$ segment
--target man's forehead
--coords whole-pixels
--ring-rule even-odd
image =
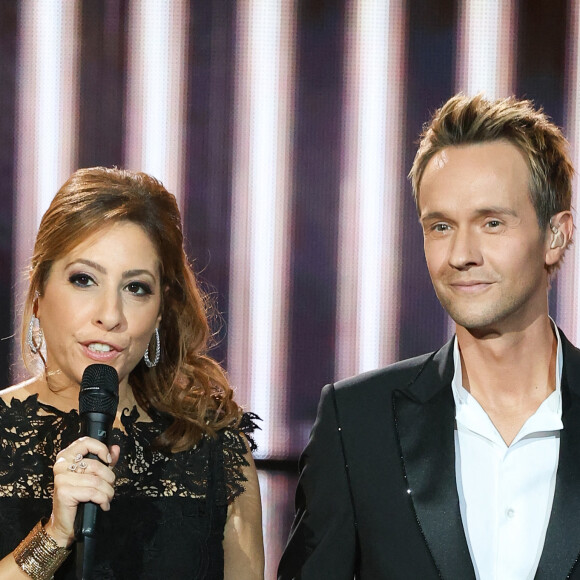
[[[507,172],[511,173],[517,165],[520,173],[529,179],[529,165],[524,153],[513,143],[505,139],[469,143],[448,145],[434,153],[427,163],[425,167],[420,186],[421,187],[425,178],[436,175],[451,165],[454,169],[465,168],[467,162],[473,168],[486,171],[495,168],[501,173]]]
[[[466,210],[470,208],[476,212],[493,207],[509,207],[515,209],[523,204],[533,206],[530,196],[529,168],[525,159],[520,150],[508,141],[498,140],[496,141],[447,146],[436,152],[427,164],[420,188],[418,199],[418,208],[420,217],[439,210],[446,205]]]
[[[437,169],[441,169],[448,163],[448,159],[447,148],[444,148],[436,153],[433,157],[430,164],[432,164],[433,168]]]

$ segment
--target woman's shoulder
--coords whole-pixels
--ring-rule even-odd
[[[240,423],[237,427],[226,428],[219,433],[223,452],[223,460],[226,496],[229,504],[245,491],[249,473],[255,472],[255,467],[252,454],[257,448],[254,438],[254,431],[260,428],[255,421],[260,418],[252,413],[244,413]]]
[[[227,427],[219,431],[219,438],[226,454],[237,463],[243,465],[247,464],[248,458],[251,458],[253,452],[257,450],[257,445],[255,441],[255,431],[260,429],[256,421],[261,419],[253,413],[244,412],[239,423],[236,427]]]
[[[252,452],[257,450],[257,446],[255,439],[256,431],[261,429],[258,423],[261,420],[259,416],[251,412],[244,412],[242,415],[240,420],[236,427],[227,427],[220,432],[222,436],[229,438],[233,437],[244,442],[244,454],[249,448]]]
[[[0,400],[4,402],[9,407],[14,399],[21,402],[39,394],[38,389],[38,382],[36,378],[32,378],[11,386],[4,389],[0,390]]]

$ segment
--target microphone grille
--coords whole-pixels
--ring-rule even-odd
[[[85,370],[82,378],[79,396],[79,414],[94,412],[98,412],[114,417],[116,413],[118,404],[118,374],[113,366],[102,364],[91,364]]]

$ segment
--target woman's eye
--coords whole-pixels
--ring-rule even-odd
[[[131,293],[138,296],[143,296],[152,294],[152,290],[148,284],[140,282],[131,282],[125,287]]]
[[[79,287],[83,288],[91,286],[95,283],[91,276],[87,274],[80,273],[78,274],[74,274],[69,277],[69,282]]]

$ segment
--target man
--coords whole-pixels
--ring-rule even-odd
[[[546,579],[580,578],[580,398],[580,354],[549,319],[547,293],[551,275],[557,269],[572,238],[571,183],[573,172],[562,133],[527,101],[508,99],[494,101],[457,95],[436,112],[423,136],[410,174],[423,233],[426,262],[439,301],[456,323],[456,336],[441,350],[324,387],[312,435],[301,459],[301,475],[296,497],[296,516],[278,574],[279,580],[298,578],[305,580],[458,579]]]

